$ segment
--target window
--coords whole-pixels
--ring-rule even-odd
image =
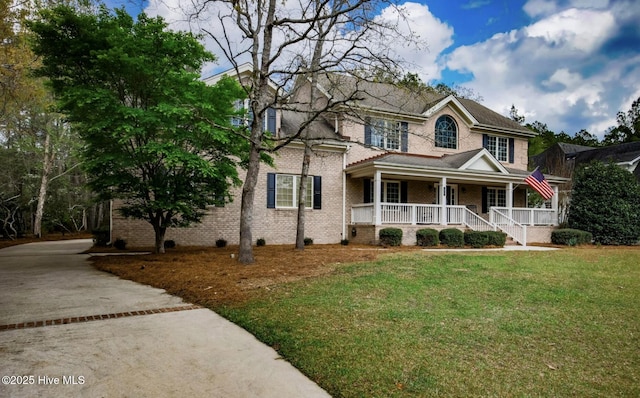
[[[435,129],[435,143],[436,147],[446,148],[453,149],[457,149],[457,127],[454,119],[449,116],[445,115],[438,118],[436,122]]]
[[[298,189],[300,185],[300,176],[298,175],[267,173],[267,208],[276,208],[293,209],[298,207]],[[306,203],[306,207],[319,210],[322,209],[322,180],[321,176],[308,176],[307,182]]]
[[[493,207],[506,207],[506,190],[499,188],[493,188],[489,187],[487,190],[487,195],[486,199],[488,208]]]
[[[276,174],[276,193],[275,195],[277,208],[297,208],[298,204],[298,195],[301,178],[297,175],[292,175]],[[306,190],[305,207],[310,208],[312,207],[313,199],[313,177],[308,177]]]
[[[239,100],[234,101],[234,110],[238,113],[231,118],[231,122],[232,126],[237,127],[250,126],[253,120],[253,113],[249,106],[249,99]],[[276,112],[274,108],[267,108],[263,122],[262,130],[275,134],[276,130]]]
[[[407,153],[408,129],[408,123],[382,119],[370,119],[365,127],[365,144],[389,150],[400,150]]]
[[[388,203],[407,203],[408,191],[408,185],[407,181],[385,181],[380,182],[381,196],[381,202]],[[363,203],[373,203],[374,199],[374,185],[372,179],[364,179],[364,194]]]
[[[400,146],[400,123],[381,119],[377,119],[371,121],[371,145],[391,150],[397,150]]]
[[[503,137],[491,136],[485,135],[484,142],[484,146],[498,161],[505,162],[509,161],[509,162],[513,163],[513,139]]]

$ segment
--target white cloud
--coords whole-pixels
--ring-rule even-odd
[[[384,43],[376,43],[383,47],[392,48],[398,57],[417,67],[420,75],[425,76],[427,80],[439,79],[442,66],[438,64],[438,58],[443,51],[453,44],[453,28],[433,15],[427,5],[409,2],[401,5],[401,11],[407,19],[400,16],[398,10],[393,7],[388,7],[382,11],[379,18],[381,21],[392,22],[398,20],[405,21],[397,26],[406,35],[412,32],[417,39],[417,45],[410,45],[406,46],[400,45],[396,42]]]
[[[483,42],[457,48],[444,59],[448,68],[473,75],[473,80],[464,84],[484,97],[484,104],[500,113],[507,115],[513,103],[530,123],[537,120],[547,124],[549,128],[557,132],[563,131],[572,134],[584,128],[601,137],[606,129],[615,123],[615,114],[628,98],[633,98],[630,87],[640,87],[640,57],[614,58],[600,52],[601,47],[616,33],[616,23],[620,18],[610,10],[596,10],[606,2],[589,1],[589,9],[570,8],[560,11],[551,1],[533,0],[527,3],[525,10],[531,15],[545,15],[540,19],[528,26],[506,33],[497,34]]]
[[[523,7],[525,12],[531,17],[537,17],[551,14],[557,11],[557,6],[556,1],[552,0],[530,0]]]
[[[592,51],[602,44],[605,39],[610,36],[611,32],[615,27],[615,18],[610,12],[602,11],[584,10],[572,8],[550,16],[525,28],[524,31],[527,36],[541,38],[547,42],[549,46],[558,47],[563,47],[565,51],[571,51],[575,50],[587,52]]]

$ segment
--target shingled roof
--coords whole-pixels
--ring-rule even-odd
[[[626,143],[599,148],[596,148],[589,151],[583,151],[576,154],[576,163],[587,163],[594,160],[605,162],[612,161],[618,163],[630,162],[638,160],[640,157],[640,141],[634,142]]]
[[[349,102],[356,106],[374,111],[411,115],[418,117],[425,117],[429,110],[444,102],[455,100],[477,121],[477,125],[485,127],[494,127],[521,133],[532,134],[532,132],[511,119],[504,116],[472,100],[464,98],[444,95],[427,90],[412,90],[392,84],[373,82],[356,79],[355,77],[342,74],[325,74],[318,79],[320,88],[335,102]]]

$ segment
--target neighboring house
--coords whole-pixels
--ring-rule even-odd
[[[558,222],[557,194],[551,200],[551,208],[531,208],[527,207],[528,187],[523,180],[528,176],[527,159],[528,140],[534,133],[515,122],[471,100],[431,93],[418,94],[389,84],[364,82],[336,74],[319,78],[320,103],[332,102],[341,104],[313,123],[307,131],[313,145],[307,201],[305,235],[318,243],[336,243],[343,239],[364,243],[374,243],[381,228],[394,227],[403,228],[403,245],[415,245],[415,231],[422,228],[451,228],[506,231],[519,244],[550,241],[551,232]],[[266,239],[267,244],[293,244],[296,235],[297,189],[304,145],[301,141],[294,141],[274,155],[274,168],[262,164],[254,208],[253,237]],[[217,239],[224,239],[233,245],[239,242],[240,188],[234,202],[221,207],[212,207],[203,223],[191,228],[167,230],[167,238],[183,245],[213,245]],[[152,244],[154,232],[146,222],[125,219],[114,213],[112,237],[127,240],[131,246]],[[295,132],[304,117],[298,112],[279,109],[271,119],[275,125],[276,137],[286,137]],[[557,193],[558,185],[567,182],[565,178],[546,175],[547,180]]]
[[[640,141],[602,147],[593,147],[562,143],[556,143],[543,152],[532,157],[531,162],[534,167],[539,167],[542,171],[561,176],[571,178],[575,170],[578,166],[587,164],[593,161],[612,162],[618,165],[632,173],[640,180],[640,168],[637,167],[640,162]]]
[[[567,183],[559,185],[558,194],[560,221],[564,221],[570,199],[572,184],[571,180],[576,169],[593,161],[612,162],[634,174],[635,178],[640,182],[640,148],[640,142],[633,142],[603,147],[593,147],[562,143],[556,143],[543,152],[531,158],[531,165],[538,168],[544,172],[568,178]]]

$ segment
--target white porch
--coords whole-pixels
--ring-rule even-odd
[[[455,225],[466,224],[476,218],[482,218],[463,205],[447,206],[428,204],[380,203],[380,220],[376,223],[375,214],[375,204],[369,203],[352,205],[351,218],[351,224],[370,224],[374,225],[391,224],[408,224],[412,225],[425,224]],[[532,208],[520,208],[490,207],[490,220],[484,220],[491,223],[498,220],[491,220],[491,215],[496,219],[498,212],[511,218],[516,222],[523,225],[538,226],[558,226],[558,213],[555,209]],[[443,208],[446,216],[443,221]]]
[[[374,203],[355,204],[351,209],[351,225],[412,225],[435,225],[468,228],[474,230],[500,230],[504,232],[519,244],[526,245],[527,241],[526,226],[558,226],[558,212],[554,209],[534,208],[490,207],[488,220],[477,214],[468,207],[463,205],[392,203],[380,202],[378,206]]]

